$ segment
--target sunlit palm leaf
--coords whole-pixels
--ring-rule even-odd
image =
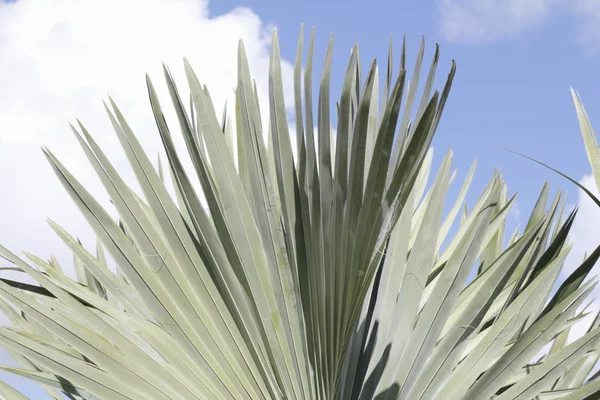
[[[129,187],[81,122],[72,130],[120,216],[116,222],[49,150],[44,151],[59,179],[99,238],[95,256],[56,222],[48,223],[73,253],[77,281],[65,275],[54,258],[50,263],[27,253],[28,263],[2,247],[0,254],[39,283],[40,287],[4,279],[0,283],[0,308],[13,326],[0,329],[0,341],[23,368],[3,368],[41,384],[56,399],[60,392],[73,398],[130,399],[401,399],[578,398],[597,392],[597,379],[582,387],[598,356],[598,323],[572,344],[565,340],[570,327],[588,314],[578,310],[595,286],[595,279],[584,281],[600,255],[597,249],[554,291],[570,246],[567,240],[576,212],[563,221],[564,197],[560,191],[548,207],[548,186],[544,187],[522,235],[516,232],[504,246],[506,219],[514,201],[498,171],[468,211],[464,201],[474,173],[474,163],[448,213],[444,215],[447,191],[457,174],[452,172],[452,151],[448,151],[428,191],[433,154],[430,147],[454,78],[454,63],[442,92],[432,92],[440,56],[437,45],[420,101],[416,97],[426,45],[423,39],[411,77],[407,76],[405,41],[398,71],[394,71],[391,42],[381,99],[378,64],[374,61],[363,78],[358,45],[352,49],[335,115],[330,114],[333,38],[328,47],[314,112],[312,78],[314,30],[309,43],[307,64],[302,75],[303,30],[294,71],[293,117],[285,104],[278,37],[274,33],[269,72],[269,116],[260,115],[259,99],[242,42],[239,46],[235,114],[218,117],[209,93],[187,61],[183,61],[191,98],[187,107],[167,66],[163,70],[177,121],[167,121],[152,80],[146,77],[150,103],[167,158],[156,170],[119,108],[111,99],[105,109],[140,186],[143,198]],[[187,155],[173,143],[173,125],[183,134]],[[590,160],[594,163],[589,147],[595,144],[589,121],[583,124]],[[21,400],[25,398],[3,383],[0,395]],[[550,342],[555,344],[539,361],[531,359]],[[117,269],[109,268],[103,249],[111,255]],[[165,185],[167,172],[172,180],[174,197]],[[182,156],[190,156],[192,169],[184,168]],[[582,106],[577,106],[580,119],[588,121]]]

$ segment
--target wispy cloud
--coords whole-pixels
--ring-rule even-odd
[[[461,41],[478,43],[496,40],[501,38],[514,36],[533,26],[541,24],[550,13],[557,0],[441,0],[440,5],[442,20],[442,29],[446,39],[453,41]]]
[[[579,38],[581,43],[586,46],[589,46],[591,50],[596,51],[600,48],[600,2],[597,0],[576,0],[574,3],[574,8],[579,16]]]
[[[484,43],[504,39],[514,38],[529,30],[537,28],[545,24],[554,16],[558,18],[567,16],[578,22],[573,28],[574,41],[579,41],[587,46],[600,47],[600,2],[596,0],[438,0],[441,19],[441,29],[445,38],[450,41],[470,43]]]

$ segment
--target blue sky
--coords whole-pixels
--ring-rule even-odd
[[[452,59],[456,60],[458,67],[455,83],[434,144],[437,163],[450,145],[455,152],[454,165],[464,177],[473,159],[478,157],[478,165],[471,192],[472,200],[486,184],[496,166],[501,168],[511,191],[519,191],[519,207],[523,214],[531,209],[545,180],[551,181],[551,189],[567,188],[574,203],[577,196],[575,188],[538,166],[499,149],[495,146],[505,147],[543,160],[577,179],[590,172],[569,90],[570,85],[580,92],[593,122],[600,111],[600,98],[595,90],[600,84],[598,43],[581,38],[582,16],[566,7],[555,7],[516,34],[497,35],[483,32],[476,42],[467,35],[450,38],[444,33],[445,15],[440,1],[403,2],[393,1],[349,2],[307,0],[300,2],[249,1],[241,3],[230,0],[222,0],[211,5],[211,13],[217,15],[239,5],[250,7],[266,22],[278,26],[284,57],[293,61],[299,25],[317,26],[317,53],[322,59],[329,34],[334,32],[337,50],[333,70],[339,73],[333,85],[334,91],[339,94],[340,72],[344,70],[347,52],[357,37],[364,63],[376,56],[381,64],[385,62],[389,35],[394,37],[398,57],[403,34],[407,37],[409,62],[415,59],[421,35],[425,35],[430,60],[436,41],[441,47],[441,58],[438,71],[438,88],[442,84]],[[499,15],[500,22],[488,15],[479,18],[489,20],[490,24],[512,24],[510,19]]]
[[[570,184],[541,167],[496,148],[505,147],[541,159],[578,180],[590,172],[569,90],[570,85],[581,93],[592,122],[600,123],[600,73],[600,8],[594,0],[465,0],[347,2],[306,0],[300,2],[219,0],[210,2],[189,0],[112,1],[81,3],[69,0],[56,5],[43,0],[20,0],[14,4],[0,3],[0,85],[5,96],[0,96],[0,171],[19,170],[19,174],[0,174],[0,187],[11,188],[0,199],[0,207],[12,210],[0,228],[0,242],[15,251],[24,249],[45,258],[52,252],[69,262],[68,254],[44,223],[44,218],[49,215],[90,245],[92,235],[46,166],[38,147],[47,143],[83,181],[90,182],[92,194],[101,192],[65,125],[78,116],[96,132],[108,127],[100,102],[110,92],[145,135],[150,147],[159,147],[142,80],[145,70],[158,77],[161,60],[176,62],[186,54],[208,82],[217,102],[228,96],[235,78],[233,71],[223,66],[235,66],[236,39],[243,36],[249,51],[251,66],[261,90],[266,86],[269,33],[272,26],[278,26],[283,58],[293,63],[300,24],[317,27],[315,72],[319,74],[330,32],[335,34],[332,92],[338,96],[350,48],[358,38],[364,65],[375,57],[384,65],[390,34],[394,37],[397,66],[403,34],[407,36],[409,72],[423,34],[428,42],[424,65],[428,68],[436,42],[442,46],[436,88],[442,86],[452,59],[457,60],[458,72],[434,145],[436,152],[434,168],[451,145],[459,175],[449,195],[451,200],[475,157],[479,165],[467,201],[470,205],[491,178],[494,167],[501,167],[511,194],[519,190],[518,211],[509,216],[509,227],[523,226],[544,182],[550,180],[552,193],[559,188],[569,189],[571,205],[583,206],[574,239],[586,243],[573,251],[578,255],[595,244],[599,228],[587,229],[590,219],[600,215]],[[34,400],[44,398],[37,388],[13,377],[9,380]],[[112,135],[99,135],[101,145],[116,146]],[[117,167],[125,161],[115,153]],[[291,66],[288,62],[283,69],[289,73]]]

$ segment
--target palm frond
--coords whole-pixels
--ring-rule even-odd
[[[113,99],[104,108],[141,187],[142,197],[129,187],[81,121],[71,128],[120,216],[117,222],[47,148],[43,150],[57,176],[98,237],[95,255],[53,220],[48,223],[73,254],[76,280],[64,274],[57,264],[27,253],[28,262],[0,246],[0,255],[37,281],[40,286],[0,279],[0,308],[13,326],[0,328],[0,342],[22,367],[2,369],[40,383],[52,397],[116,399],[457,399],[583,399],[599,390],[598,380],[585,381],[598,357],[599,330],[597,321],[582,338],[567,343],[569,328],[588,314],[580,310],[597,283],[586,279],[600,255],[599,247],[554,291],[571,246],[567,241],[576,210],[563,223],[564,195],[560,191],[548,205],[549,188],[545,185],[522,234],[516,232],[505,245],[506,218],[515,202],[498,170],[469,210],[464,201],[475,171],[474,163],[447,215],[443,216],[448,189],[457,175],[452,172],[453,151],[448,151],[428,190],[433,153],[431,146],[457,70],[453,62],[442,91],[433,91],[440,56],[437,45],[420,100],[417,95],[426,46],[423,39],[411,77],[407,76],[405,43],[398,72],[394,71],[391,41],[381,97],[378,65],[374,61],[363,78],[358,45],[352,49],[335,115],[330,112],[333,47],[331,38],[314,108],[312,79],[315,36],[311,34],[303,76],[304,33],[302,29],[294,71],[294,114],[291,118],[285,103],[278,36],[274,33],[269,69],[269,116],[262,115],[244,46],[240,41],[234,115],[218,115],[208,90],[185,59],[184,65],[190,96],[188,108],[168,67],[163,71],[177,121],[167,121],[152,79],[147,77],[149,99],[168,162],[158,161],[158,171]],[[591,163],[598,150],[584,110],[577,105]],[[193,167],[186,170],[171,131],[182,135]],[[0,395],[17,399],[25,398],[5,384],[0,384]],[[104,251],[115,261],[116,269],[109,269]],[[165,175],[171,176],[174,197],[166,186]],[[538,360],[533,359],[549,344],[553,346]],[[289,120],[294,119],[295,131],[290,132]]]

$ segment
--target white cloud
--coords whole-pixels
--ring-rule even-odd
[[[210,16],[207,0],[145,0],[123,2],[116,0],[82,2],[75,0],[20,0],[15,3],[0,3],[0,129],[0,175],[2,220],[0,243],[15,251],[26,250],[45,258],[54,252],[65,262],[69,261],[66,249],[43,221],[47,216],[64,225],[71,233],[81,236],[85,246],[93,247],[95,238],[43,158],[40,146],[47,145],[85,185],[107,205],[107,198],[67,125],[79,117],[120,169],[128,167],[100,101],[112,95],[152,156],[158,151],[160,141],[149,106],[143,73],[149,72],[163,101],[168,120],[173,114],[161,71],[161,62],[165,61],[175,73],[181,90],[186,84],[181,57],[187,56],[202,82],[207,83],[220,116],[226,97],[231,97],[236,80],[237,42],[243,38],[266,118],[268,70],[268,59],[272,28],[266,25],[250,9],[240,8],[219,16]],[[284,79],[291,75],[291,64],[283,62]],[[176,120],[170,118],[172,129],[177,126]]]
[[[80,118],[119,169],[128,172],[127,164],[101,103],[111,94],[151,155],[158,153],[160,141],[150,109],[146,91],[144,73],[149,72],[157,88],[172,129],[178,127],[164,83],[160,62],[166,62],[173,70],[181,90],[186,86],[181,57],[187,56],[201,81],[207,84],[220,116],[226,98],[231,97],[236,81],[238,39],[243,38],[266,120],[268,101],[268,64],[272,27],[266,25],[249,8],[239,8],[222,15],[210,15],[208,0],[140,0],[134,1],[20,0],[15,3],[5,3],[0,0],[0,139],[0,210],[0,243],[16,253],[24,249],[45,259],[55,253],[63,265],[71,265],[70,253],[45,222],[46,216],[51,218],[82,239],[85,246],[94,249],[95,237],[51,170],[39,148],[46,144],[104,205],[109,205],[108,198],[70,131],[68,123]],[[284,81],[290,82],[292,67],[288,61],[283,63]],[[125,173],[128,182],[132,182],[133,174]],[[7,264],[0,259],[0,266]]]
[[[600,20],[600,2],[595,0],[448,0],[439,0],[439,9],[441,16],[441,29],[446,40],[471,43],[483,43],[508,38],[513,38],[529,29],[541,26],[548,21],[553,14],[564,16],[574,15],[577,22],[576,26],[573,30],[574,41],[578,35],[581,42],[587,45],[591,44],[595,47],[600,46],[600,32],[598,28]]]
[[[582,191],[577,191],[577,206],[579,210],[572,227],[570,239],[573,244],[573,248],[566,261],[565,266],[561,274],[563,280],[574,270],[580,265],[586,254],[589,255],[600,243],[600,208]],[[596,287],[589,300],[595,300],[586,311],[591,314],[572,327],[569,334],[569,342],[573,341],[586,333],[596,314],[600,309],[600,288]],[[584,176],[579,182],[591,191],[597,198],[599,194],[593,176],[590,174]],[[600,272],[600,264],[596,264],[588,276],[588,280]],[[600,365],[597,365],[594,372],[600,367]]]

